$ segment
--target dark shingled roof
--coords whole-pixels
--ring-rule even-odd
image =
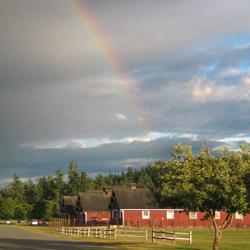
[[[104,191],[98,190],[90,190],[86,192],[84,192],[79,194],[78,202],[80,207],[82,211],[109,211],[110,197]]]
[[[138,188],[134,189],[119,187],[115,188],[114,189],[114,196],[116,199],[117,204],[120,209],[152,209],[159,208],[150,189],[146,188]]]
[[[67,213],[74,213],[75,211],[76,206],[77,202],[77,196],[63,196],[63,199],[61,205],[61,211]]]

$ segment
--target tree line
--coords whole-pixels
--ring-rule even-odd
[[[6,187],[0,190],[0,219],[9,219],[26,220],[34,218],[48,220],[48,221],[53,217],[60,217],[60,203],[64,195],[76,195],[80,192],[84,192],[92,189],[101,190],[105,186],[127,186],[132,182],[136,182],[138,187],[147,187],[153,189],[156,173],[154,167],[150,165],[137,170],[128,167],[126,171],[119,174],[113,174],[111,173],[107,175],[101,174],[95,175],[97,176],[91,179],[85,171],[78,171],[77,164],[75,161],[69,163],[67,175],[60,170],[57,170],[53,176],[49,176],[41,177],[34,181],[30,180],[23,180],[19,175],[15,174],[10,184]]]

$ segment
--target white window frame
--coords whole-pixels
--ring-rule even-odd
[[[189,214],[189,218],[192,220],[196,220],[198,216],[197,211],[190,211]]]
[[[243,220],[243,215],[238,212],[236,212],[235,215],[235,219],[238,220]]]
[[[168,219],[174,219],[174,215],[175,216],[174,210],[167,210],[166,217]]]
[[[215,211],[215,218],[216,220],[220,220],[220,211]]]
[[[142,219],[149,219],[150,217],[150,210],[142,210]],[[146,213],[148,214],[145,214]]]

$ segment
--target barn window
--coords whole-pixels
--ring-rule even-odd
[[[167,219],[174,219],[174,210],[167,210],[167,217],[166,215]]]
[[[215,211],[215,219],[219,220],[220,218],[220,211]]]
[[[142,219],[149,219],[150,217],[150,211],[148,210],[142,210]]]
[[[235,215],[235,219],[240,220],[244,219],[243,218],[243,215],[238,212],[236,212]]]
[[[193,211],[190,211],[189,214],[189,218],[192,219],[197,219],[197,212]]]

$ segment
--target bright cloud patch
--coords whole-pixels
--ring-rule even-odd
[[[244,83],[246,87],[250,88],[250,76],[247,76],[243,78],[243,83]]]
[[[196,77],[191,80],[191,84],[193,85],[192,96],[196,99],[202,100],[206,100],[208,98],[213,95],[213,86],[214,84],[212,82],[202,83],[202,79],[198,77]]]
[[[48,141],[31,143],[21,144],[20,147],[24,148],[26,147],[36,149],[75,149],[92,148],[107,144],[118,143],[123,143],[144,142],[148,142],[156,140],[162,138],[168,138],[172,139],[177,138],[188,138],[192,140],[193,141],[199,140],[197,136],[198,135],[186,133],[168,133],[154,132],[150,132],[148,133],[136,136],[133,136],[121,138],[90,138],[82,139],[78,138],[63,140]]]
[[[250,100],[250,91],[246,86],[248,83],[250,87],[250,79],[248,78],[244,78],[243,80],[244,84],[239,83],[227,85],[228,84],[218,84],[218,83],[214,81],[208,80],[205,78],[198,77],[194,77],[189,82],[191,86],[192,92],[192,96],[194,100],[199,101],[205,102],[210,101],[215,101],[236,100]]]
[[[71,149],[78,148],[86,148],[85,141],[81,139],[70,139],[68,140],[59,140],[51,141],[37,142],[32,144],[26,143],[28,144],[21,144],[21,147],[30,147],[36,149],[60,149],[73,148]]]
[[[116,115],[115,113],[115,118],[119,121],[127,121],[128,119],[126,115],[122,113],[117,113]]]

